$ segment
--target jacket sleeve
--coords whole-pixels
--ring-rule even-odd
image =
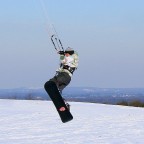
[[[78,54],[76,52],[74,55],[73,53],[74,61],[72,63],[72,67],[78,68],[76,67],[78,67],[79,59]]]

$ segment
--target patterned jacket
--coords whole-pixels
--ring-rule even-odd
[[[69,74],[71,77],[72,75],[74,71],[74,70],[78,68],[78,64],[79,60],[78,53],[76,52],[73,53],[75,54],[68,56],[68,57],[64,55],[60,55],[60,68],[57,70],[60,72],[65,72]]]

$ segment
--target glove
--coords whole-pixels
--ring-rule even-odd
[[[64,55],[64,51],[58,51],[58,54],[63,55]]]

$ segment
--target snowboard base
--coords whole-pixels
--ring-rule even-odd
[[[56,110],[57,110],[60,117],[63,123],[65,123],[73,119],[73,117],[69,110],[68,109],[59,91],[58,90],[57,86],[56,86],[55,82],[51,81],[47,81],[49,82],[46,82],[44,86],[46,91],[50,97],[56,108]]]

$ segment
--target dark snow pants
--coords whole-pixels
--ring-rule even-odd
[[[45,83],[45,85],[50,81],[51,81],[55,82],[57,86],[59,91],[60,91],[61,94],[62,92],[62,90],[70,83],[71,79],[71,78],[68,73],[64,72],[57,72],[55,76]]]

